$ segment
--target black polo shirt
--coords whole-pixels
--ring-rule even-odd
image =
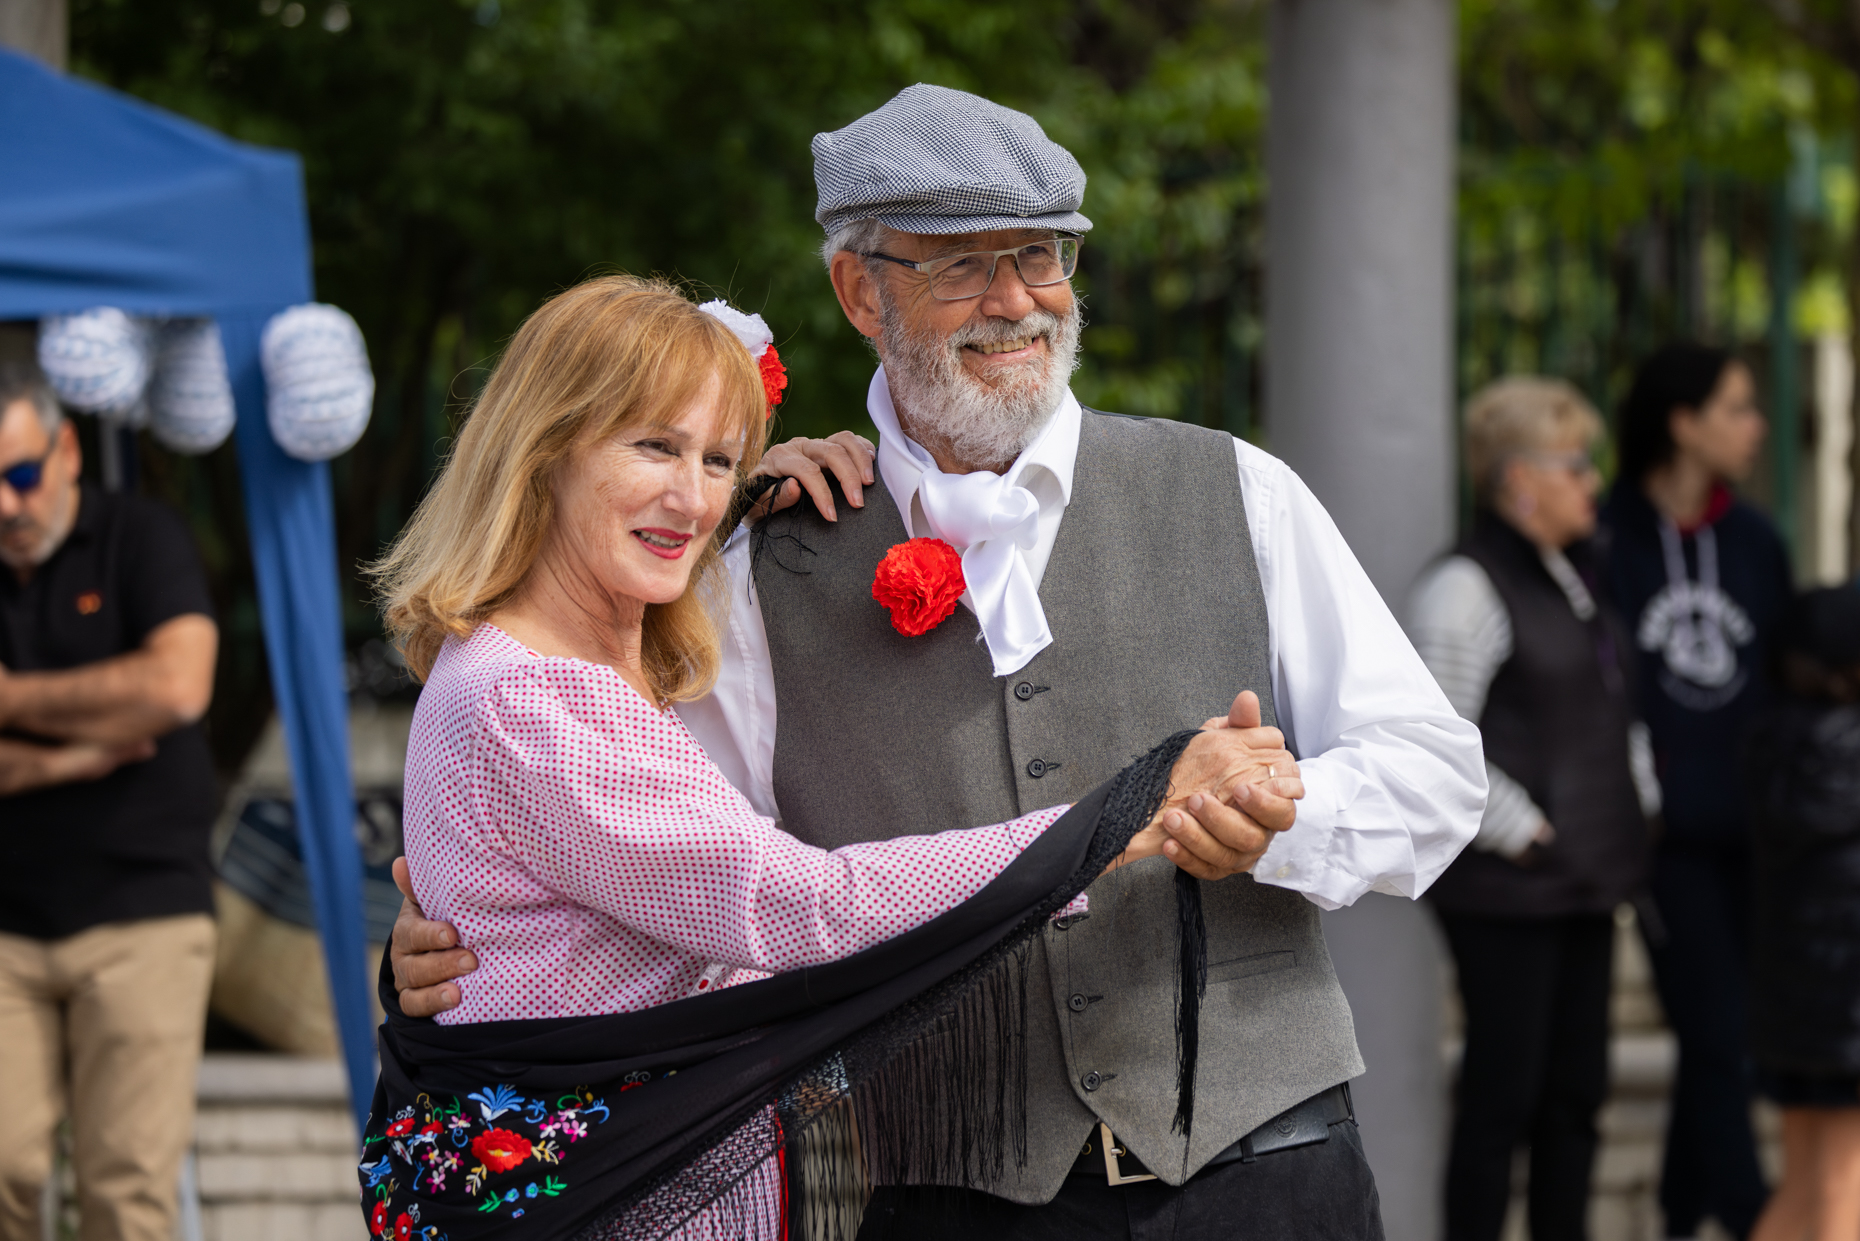
[[[217,805],[216,779],[202,728],[193,724],[160,738],[153,759],[125,765],[101,780],[53,786],[0,799],[0,932],[44,939],[61,938],[99,924],[212,910],[208,840]],[[15,672],[76,668],[137,649],[152,630],[181,614],[213,614],[202,565],[181,518],[147,497],[104,493],[86,485],[72,533],[24,586],[11,570],[0,566],[0,664]]]

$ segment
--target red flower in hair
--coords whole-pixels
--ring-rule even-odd
[[[772,416],[775,407],[782,402],[784,391],[789,382],[786,370],[779,358],[776,348],[771,344],[766,347],[758,360],[758,366],[768,408],[768,416]]]
[[[930,538],[916,538],[891,547],[877,568],[872,589],[873,597],[890,611],[894,629],[907,636],[920,636],[950,617],[966,587],[960,555],[946,541]]]
[[[531,1143],[521,1135],[506,1129],[494,1128],[474,1138],[471,1144],[471,1152],[493,1173],[503,1173],[521,1164],[532,1152]]]

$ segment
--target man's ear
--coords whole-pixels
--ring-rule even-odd
[[[61,421],[57,435],[57,448],[60,454],[67,456],[72,479],[80,478],[82,471],[82,453],[81,442],[71,417],[67,416]]]
[[[841,250],[834,255],[830,267],[830,278],[843,311],[851,324],[866,337],[877,339],[881,333],[882,309],[877,286],[862,257],[850,251]]]

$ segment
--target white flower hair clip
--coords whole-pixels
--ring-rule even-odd
[[[772,416],[775,406],[781,403],[788,380],[787,373],[773,344],[773,333],[760,315],[741,312],[719,298],[699,305],[700,311],[713,317],[730,329],[757,363],[768,407],[768,416]]]

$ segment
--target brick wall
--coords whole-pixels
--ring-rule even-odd
[[[257,1054],[208,1054],[202,1068],[195,1144],[201,1241],[362,1241],[368,1234],[359,1206],[356,1169],[358,1140],[349,1108],[342,1068],[338,1061]]]

